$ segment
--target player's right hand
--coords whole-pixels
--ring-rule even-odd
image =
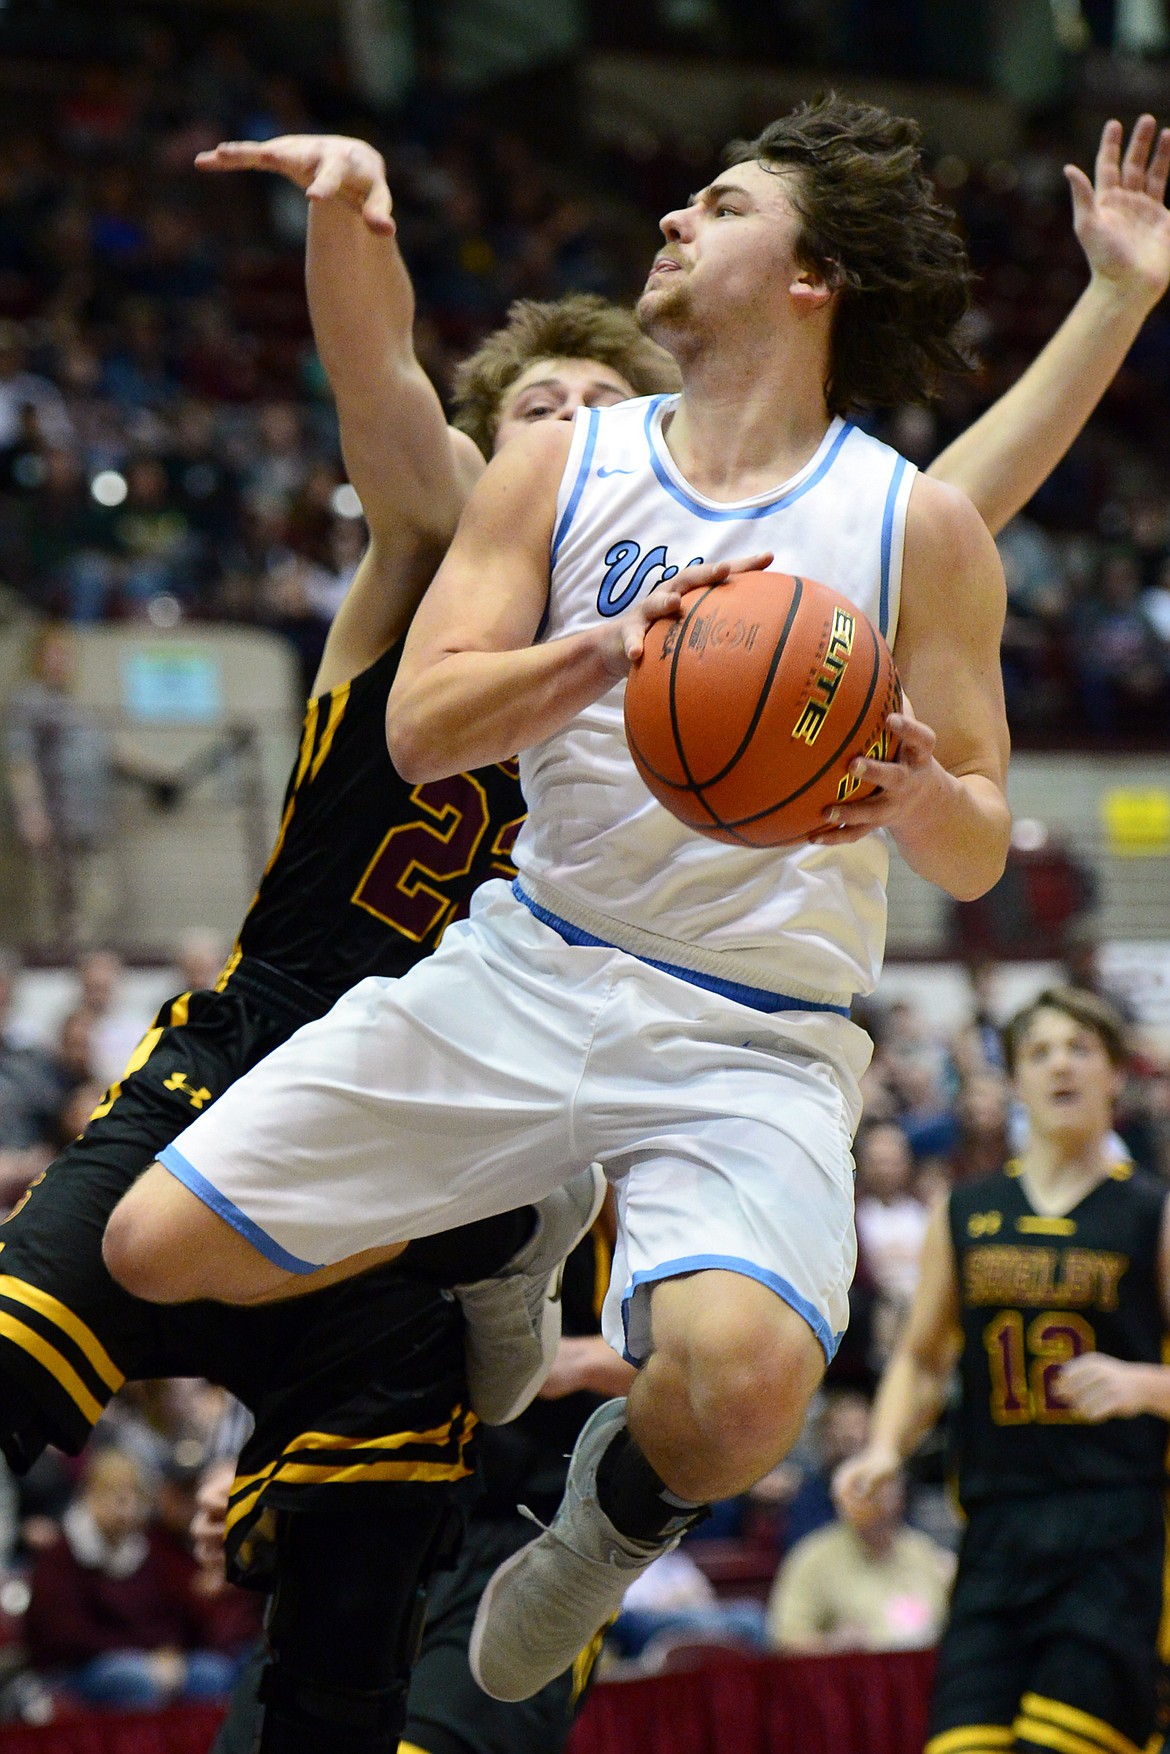
[[[619,641],[612,665],[615,675],[624,676],[632,664],[641,660],[647,628],[656,620],[677,618],[681,614],[682,593],[723,583],[736,574],[765,570],[774,558],[770,550],[747,557],[713,563],[700,561],[670,576],[617,620],[614,626]]]
[[[838,1466],[832,1478],[831,1494],[840,1514],[848,1520],[865,1510],[874,1494],[900,1474],[904,1463],[897,1452],[884,1446],[870,1445]]]
[[[333,135],[298,134],[275,137],[267,141],[224,142],[195,156],[196,168],[209,172],[261,170],[279,173],[304,191],[312,202],[337,198],[359,214],[370,231],[380,236],[393,236],[396,229],[384,160],[376,148],[357,138]]]

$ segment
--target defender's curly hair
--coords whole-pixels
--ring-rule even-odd
[[[453,393],[453,424],[472,438],[484,455],[490,459],[503,400],[513,383],[537,360],[565,358],[594,360],[619,372],[638,396],[678,389],[679,373],[671,358],[639,330],[632,314],[593,294],[575,294],[550,302],[520,300],[511,305],[505,325],[489,337],[476,352],[456,369]]]
[[[806,265],[821,270],[837,292],[826,393],[830,411],[843,414],[860,406],[888,406],[931,398],[942,372],[971,370],[973,362],[955,332],[970,303],[971,271],[952,211],[938,201],[921,165],[918,125],[877,107],[828,94],[803,104],[749,141],[734,141],[723,154],[726,166],[757,160],[767,169],[794,173],[786,189],[802,221],[797,253]]]

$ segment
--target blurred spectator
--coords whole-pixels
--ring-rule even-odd
[[[19,326],[10,322],[0,323],[0,452],[8,451],[20,443],[23,435],[29,430],[26,416],[30,411],[34,417],[34,428],[49,445],[68,446],[72,437],[72,429],[65,403],[58,388],[46,378],[27,369],[27,340]]]
[[[788,1554],[776,1578],[768,1606],[768,1635],[773,1647],[792,1652],[913,1649],[934,1644],[942,1626],[954,1566],[952,1556],[925,1535],[909,1527],[904,1520],[904,1489],[900,1481],[891,1481],[852,1522],[839,1521],[805,1538]]]
[[[200,1482],[204,1473],[200,1462],[175,1457],[165,1466],[155,1494],[153,1535],[161,1559],[170,1570],[175,1590],[200,1604],[200,1616],[213,1649],[241,1655],[253,1644],[260,1630],[264,1604],[264,1596],[226,1583],[220,1543],[218,1565],[208,1566],[196,1551],[194,1531]]]
[[[79,986],[79,1006],[91,1020],[93,1051],[93,1075],[107,1085],[120,1076],[132,1052],[144,1033],[145,1021],[138,1005],[126,998],[123,987],[124,967],[120,954],[107,947],[86,950],[77,959],[76,969]]]
[[[32,451],[15,460],[15,482],[3,535],[3,554],[9,578],[36,607],[79,621],[98,620],[106,607],[110,589],[112,530],[110,513],[93,501],[79,455],[70,448],[58,447]]]
[[[7,774],[17,833],[35,878],[36,934],[66,946],[95,931],[104,901],[95,885],[94,858],[109,836],[114,762],[104,727],[76,698],[76,649],[69,630],[50,623],[33,642],[28,679],[9,701],[6,731]]]
[[[28,1047],[0,1049],[0,1204],[6,1212],[33,1179],[43,1171],[70,1134],[61,1135],[63,1127],[71,1126],[77,1112],[70,1106],[76,1093],[83,1092],[87,1115],[101,1095],[101,1086],[94,1077],[92,1021],[87,1011],[74,1010],[63,1019],[56,1044],[50,1050]]]
[[[1002,654],[1005,694],[1010,717],[1016,722],[1033,723],[1058,716],[1064,705],[1060,658],[1061,630],[1068,613],[1070,596],[1066,570],[1057,543],[1040,525],[1020,515],[1008,524],[997,539],[1007,587],[1007,614],[1002,641]]]
[[[969,1020],[958,1032],[951,1045],[951,1057],[960,1081],[990,1071],[1001,1071],[1004,1066],[1003,1046],[994,1001],[996,978],[996,965],[990,962],[978,962],[969,966],[967,972],[971,990],[971,1015]]]
[[[279,550],[271,555],[264,590],[264,599],[273,625],[290,639],[299,654],[305,694],[311,691],[330,625],[352,581],[366,544],[366,530],[363,521],[335,516],[330,523],[326,564],[320,564],[294,550]]]
[[[126,1384],[109,1405],[97,1426],[97,1441],[133,1455],[156,1485],[172,1468],[197,1470],[206,1462],[228,1398],[223,1390],[199,1378],[168,1378]]]
[[[1136,555],[1128,549],[1114,549],[1102,558],[1093,595],[1074,613],[1073,632],[1078,668],[1080,702],[1086,726],[1093,732],[1114,733],[1123,729],[1160,733],[1170,727],[1170,653],[1139,601],[1142,585],[1141,571]]]
[[[140,615],[148,613],[153,599],[166,595],[190,607],[196,592],[198,542],[187,515],[173,499],[164,465],[154,456],[140,456],[130,461],[126,471],[126,497],[111,521],[112,551],[109,581],[117,602],[125,614]]]
[[[870,1415],[869,1403],[864,1394],[852,1389],[828,1389],[811,1420],[809,1464],[801,1472],[798,1485],[789,1500],[783,1526],[786,1547],[790,1548],[818,1529],[832,1522],[836,1514],[830,1492],[831,1479],[837,1466],[863,1449],[868,1439]],[[761,1491],[758,1485],[753,1491],[753,1498]]]
[[[857,1175],[857,1200],[856,1217],[859,1246],[865,1252],[869,1272],[880,1294],[897,1305],[907,1305],[917,1283],[919,1258],[929,1215],[914,1190],[914,1160],[906,1134],[900,1124],[890,1121],[863,1122],[854,1146]]]
[[[79,1492],[63,1517],[61,1540],[34,1559],[24,1636],[36,1667],[74,1700],[84,1704],[123,1707],[158,1707],[173,1700],[220,1698],[231,1689],[235,1666],[232,1656],[209,1647],[206,1617],[187,1580],[178,1579],[150,1525],[151,1497],[146,1474],[131,1456],[109,1449],[94,1452],[85,1468]]]
[[[713,1587],[683,1546],[659,1558],[631,1584],[617,1619],[607,1637],[623,1657],[649,1656],[649,1644],[675,1638],[735,1642],[759,1647],[765,1643],[763,1605],[754,1601],[725,1601],[718,1598]]]
[[[960,1089],[956,1104],[957,1138],[946,1159],[949,1178],[955,1184],[997,1172],[1011,1154],[1009,1135],[1010,1089],[1005,1073],[990,1071],[965,1079]]]
[[[175,962],[179,988],[187,992],[214,987],[226,961],[229,947],[222,936],[214,930],[200,927],[190,927],[182,933],[176,947]]]

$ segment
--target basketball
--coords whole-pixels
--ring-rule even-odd
[[[625,696],[625,729],[630,752],[648,789],[680,822],[713,839],[746,846],[771,847],[798,842],[825,825],[822,811],[834,803],[870,795],[874,789],[849,777],[848,767],[859,755],[892,760],[898,746],[885,721],[901,705],[901,689],[891,653],[880,633],[857,606],[824,584],[770,572],[754,572],[684,594],[680,618],[655,622],[648,628],[642,659],[631,668]]]

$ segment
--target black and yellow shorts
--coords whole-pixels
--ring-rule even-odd
[[[965,1532],[948,1625],[939,1652],[926,1754],[1150,1754],[1161,1748],[1166,1722],[1166,1659],[1170,1652],[1170,1622],[1165,1611],[1166,1531],[1164,1494],[1156,1487],[1126,1486],[985,1503],[973,1511]]]
[[[385,1268],[311,1295],[246,1311],[207,1301],[169,1306],[144,1303],[122,1290],[105,1271],[100,1244],[109,1214],[128,1187],[192,1118],[306,1019],[232,981],[226,991],[188,993],[167,1004],[88,1124],[0,1227],[0,1428],[5,1420],[4,1377],[35,1407],[35,1439],[76,1455],[111,1398],[128,1379],[203,1375],[231,1390],[256,1415],[256,1429],[243,1454],[229,1517],[229,1549],[243,1572],[247,1537],[270,1507],[306,1503],[316,1491],[343,1483],[355,1493],[405,1481],[452,1487],[471,1473],[468,1446],[474,1419],[465,1409],[462,1317],[451,1297]],[[23,1448],[29,1449],[27,1406],[21,1407]]]

